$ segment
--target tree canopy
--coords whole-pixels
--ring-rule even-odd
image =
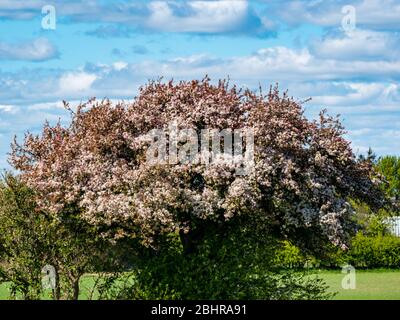
[[[395,198],[397,200],[399,199],[400,187],[400,158],[395,156],[386,156],[378,159],[376,165],[377,171],[385,177],[387,183],[384,185],[384,189],[388,196]]]
[[[206,78],[201,81],[162,82],[153,80],[140,89],[138,97],[131,103],[112,104],[109,100],[98,101],[93,99],[71,112],[71,122],[69,126],[45,124],[41,135],[26,134],[23,143],[14,142],[10,160],[13,166],[21,172],[21,178],[38,193],[38,205],[43,209],[56,215],[69,210],[91,224],[101,227],[103,235],[115,239],[126,237],[138,238],[143,244],[156,248],[164,236],[173,233],[179,233],[184,249],[189,253],[208,230],[222,230],[225,225],[253,221],[263,226],[263,232],[291,240],[305,247],[316,248],[323,242],[330,241],[336,245],[345,246],[352,230],[351,218],[353,210],[347,199],[351,198],[367,203],[374,209],[383,205],[383,199],[370,162],[356,159],[347,140],[343,136],[344,130],[337,117],[329,117],[324,110],[316,121],[305,118],[302,105],[275,87],[266,93],[257,93],[230,85],[222,79],[216,85]],[[149,132],[155,129],[167,131],[172,122],[180,129],[190,129],[200,135],[202,129],[213,129],[217,130],[251,128],[254,134],[254,162],[246,175],[237,175],[235,162],[222,161],[187,163],[149,163],[145,157],[151,143]],[[183,148],[188,138],[180,137],[177,146]]]

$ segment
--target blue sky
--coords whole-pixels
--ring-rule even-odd
[[[6,168],[10,141],[15,134],[21,139],[25,131],[39,132],[44,121],[68,120],[61,101],[66,100],[75,105],[91,97],[130,100],[136,95],[138,87],[148,80],[163,76],[168,79],[185,79],[202,78],[206,73],[214,80],[228,76],[237,84],[256,89],[260,84],[265,88],[277,82],[298,100],[313,99],[305,104],[307,116],[313,117],[324,107],[332,114],[340,113],[356,154],[363,153],[370,147],[379,155],[400,153],[400,1],[389,0],[321,1],[317,0],[247,1],[242,0],[218,1],[126,1],[74,0],[70,1],[14,0],[0,0],[0,168]],[[47,16],[41,9],[48,4],[55,8],[56,29],[43,29],[41,20]],[[342,8],[347,5],[354,9],[351,28],[342,25],[349,13]]]

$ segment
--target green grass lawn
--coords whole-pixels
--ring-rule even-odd
[[[2,300],[7,299],[8,295],[8,292],[6,284],[2,283],[4,284],[0,284],[0,300]]]
[[[340,300],[372,300],[376,299],[389,300],[400,300],[400,270],[397,271],[393,270],[380,270],[360,271],[356,271],[356,285],[355,289],[342,289],[342,280],[345,275],[338,271],[324,271],[326,270],[318,272],[318,275],[325,280],[330,289],[330,291],[339,293],[333,298]]]
[[[324,270],[316,272],[318,276],[324,279],[329,287],[331,292],[335,292],[339,293],[333,298],[340,300],[354,300],[358,299],[363,300],[377,299],[390,300],[400,300],[400,270],[381,270],[359,271],[356,272],[356,289],[343,289],[341,285],[344,275],[340,271],[328,271]],[[94,277],[89,275],[82,278],[80,299],[86,299],[89,291],[94,282]],[[6,284],[0,284],[0,299],[8,299],[8,292]]]

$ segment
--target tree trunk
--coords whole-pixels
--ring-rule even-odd
[[[72,286],[73,292],[72,299],[74,300],[78,300],[79,296],[80,289],[79,286],[79,282],[80,278],[79,276],[75,278],[74,278],[72,282]]]
[[[199,228],[193,229],[186,233],[183,232],[183,230],[180,230],[179,235],[180,235],[180,239],[183,247],[184,254],[190,254],[196,251],[198,245],[204,237],[205,233],[205,227],[201,228]]]
[[[60,300],[61,298],[61,289],[60,285],[59,272],[57,266],[55,269],[55,287],[52,291],[53,295],[53,299],[56,300]]]
[[[187,254],[191,252],[193,250],[191,241],[190,237],[188,233],[185,234],[182,229],[179,232],[180,238],[183,248],[184,253]]]

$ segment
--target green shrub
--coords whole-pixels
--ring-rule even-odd
[[[296,246],[292,244],[288,241],[283,241],[282,245],[277,251],[275,257],[275,263],[279,266],[286,268],[303,268],[307,261],[307,257],[303,254],[302,254],[300,249]]]
[[[350,264],[359,268],[400,268],[400,238],[392,235],[382,233],[365,235],[361,231],[353,237],[350,249],[346,251],[340,249],[332,246],[327,249],[327,254],[322,258],[317,258],[305,255],[299,248],[293,245],[288,242],[284,242],[282,247],[277,251],[275,260],[276,264],[284,268],[300,268],[304,266],[312,267],[333,268],[337,268],[346,264]]]
[[[269,238],[255,240],[250,231],[246,232],[235,230],[223,239],[216,236],[208,237],[198,248],[194,253],[187,254],[183,253],[178,239],[166,249],[155,253],[150,251],[147,257],[142,256],[132,272],[121,275],[121,277],[107,280],[100,286],[101,298],[106,299],[275,299],[320,299],[332,297],[326,293],[327,288],[321,279],[311,278],[305,271],[284,270],[274,263],[276,250],[281,247],[279,243]]]
[[[389,235],[366,236],[359,232],[353,239],[351,248],[346,255],[346,261],[356,267],[375,268],[400,268],[400,238],[395,236]]]
[[[26,186],[18,177],[7,174],[0,181],[0,250],[1,254],[0,275],[0,282],[8,282],[10,298],[39,299],[50,295],[54,299],[77,299],[79,294],[79,280],[84,273],[97,271],[99,267],[104,268],[111,264],[110,260],[114,257],[109,252],[114,248],[98,237],[95,229],[75,217],[66,210],[64,219],[56,219],[51,215],[40,210],[36,204],[34,191]],[[51,265],[54,269],[56,282],[54,290],[42,290],[42,268],[47,265]]]

